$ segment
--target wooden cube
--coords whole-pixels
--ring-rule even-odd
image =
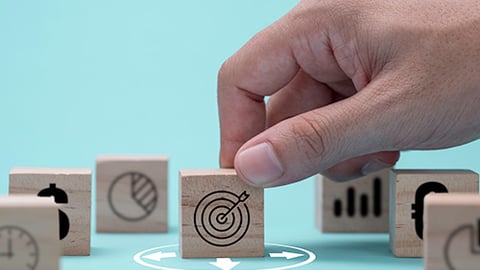
[[[120,233],[122,232],[139,233],[168,232],[167,191],[168,167],[168,158],[164,156],[142,156],[138,155],[122,156],[98,156],[96,163],[96,224],[97,232],[107,232]]]
[[[252,187],[241,181],[233,169],[212,169],[210,170],[180,170],[180,195],[181,199],[180,208],[180,250],[182,258],[235,257],[257,257],[264,256],[264,204],[263,188]]]
[[[91,169],[66,169],[44,168],[15,168],[10,171],[10,179],[9,194],[30,194],[42,197],[54,197],[55,202],[59,205],[58,218],[60,223],[59,236],[63,250],[63,255],[90,255],[91,207]]]
[[[317,226],[322,232],[359,233],[377,233],[388,232],[389,228],[388,224],[389,218],[389,170],[384,170],[347,182],[335,182],[323,176],[318,176],[316,182],[316,216]]]
[[[52,198],[41,198],[34,196],[0,196],[0,268],[9,270],[24,269],[47,270],[58,270],[61,251],[60,242],[58,236],[59,231],[58,212],[58,207],[54,202]]]
[[[474,193],[478,193],[478,174],[468,170],[393,170],[390,179],[390,247],[394,255],[398,257],[423,257],[423,223],[424,197],[431,192],[438,193],[456,193],[461,192]]]
[[[476,269],[480,269],[480,195],[476,194],[458,194],[430,194],[425,199],[424,240],[425,270]]]

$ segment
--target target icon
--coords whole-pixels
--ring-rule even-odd
[[[245,190],[239,195],[228,191],[215,191],[204,196],[196,206],[194,214],[194,222],[195,228],[199,236],[205,241],[213,246],[222,247],[233,245],[242,239],[248,230],[250,222],[250,215],[248,207],[245,202],[250,196]]]

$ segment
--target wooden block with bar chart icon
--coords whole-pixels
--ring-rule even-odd
[[[479,182],[478,174],[468,170],[393,170],[390,179],[390,247],[393,254],[398,257],[423,257],[423,251],[424,206],[424,200],[425,196],[431,193],[474,193],[478,194]]]
[[[25,269],[58,270],[61,251],[60,241],[58,238],[59,225],[58,216],[58,205],[54,203],[53,198],[43,198],[32,195],[16,195],[12,196],[0,196],[0,269],[10,270]]]
[[[96,164],[96,185],[97,189],[96,196],[96,228],[97,232],[125,233],[130,232],[146,233],[163,232],[168,231],[167,196],[168,162],[168,157],[160,155],[106,155],[97,157]]]
[[[63,255],[90,255],[91,225],[91,170],[78,168],[14,168],[10,171],[9,194],[29,194],[41,197],[53,197],[55,201],[59,206],[58,214],[59,226],[59,237],[63,250]]]
[[[389,170],[382,170],[382,171],[347,182],[335,182],[323,176],[318,176],[316,183],[316,219],[317,227],[324,232],[347,233],[377,232],[388,232],[388,202],[389,198],[388,185]]]
[[[248,185],[240,180],[233,169],[212,169],[208,170],[180,170],[180,225],[180,251],[183,258],[205,258],[256,257],[264,256],[264,205],[263,188],[256,188]]]
[[[424,235],[425,270],[480,269],[480,194],[474,194],[452,193],[448,194],[443,193],[439,194],[429,194],[425,199]]]

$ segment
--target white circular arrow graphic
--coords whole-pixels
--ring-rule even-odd
[[[142,258],[148,259],[156,261],[161,261],[161,259],[170,258],[174,258],[176,257],[176,253],[174,252],[168,252],[164,253],[161,251],[147,255],[142,256]]]
[[[210,264],[215,266],[222,270],[231,270],[239,264],[241,263],[239,262],[234,262],[229,258],[217,258],[216,262],[210,262]]]
[[[304,254],[289,252],[284,251],[280,253],[269,253],[270,257],[275,258],[286,258],[288,260],[293,259],[295,258],[304,256]]]
[[[259,258],[263,267],[267,261],[272,267],[262,268],[252,266],[252,258],[235,258],[232,262],[232,258],[217,258],[215,262],[204,259],[186,260],[177,257],[178,244],[167,245],[148,249],[141,251],[134,255],[133,260],[139,264],[152,269],[169,270],[200,270],[198,269],[224,270],[282,270],[298,268],[309,264],[316,260],[316,255],[311,251],[298,247],[280,244],[269,243],[265,243],[265,248],[270,251],[266,257]]]

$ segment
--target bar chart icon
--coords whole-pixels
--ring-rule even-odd
[[[383,170],[383,171],[347,182],[336,182],[322,176],[318,177],[316,183],[316,222],[319,229],[324,232],[358,232],[362,233],[375,232],[388,232],[389,216],[389,184],[390,170]]]
[[[356,191],[354,187],[348,187],[346,191],[347,195],[346,208],[346,215],[350,217],[354,217],[358,213],[362,217],[368,216],[370,211],[369,196],[364,193],[360,194],[359,203],[360,204],[359,211],[357,211],[356,202]],[[382,216],[382,181],[379,177],[375,177],[372,184],[372,212],[373,216],[378,217]],[[336,217],[340,217],[344,214],[343,211],[343,204],[341,199],[335,199],[333,206],[333,212]]]

